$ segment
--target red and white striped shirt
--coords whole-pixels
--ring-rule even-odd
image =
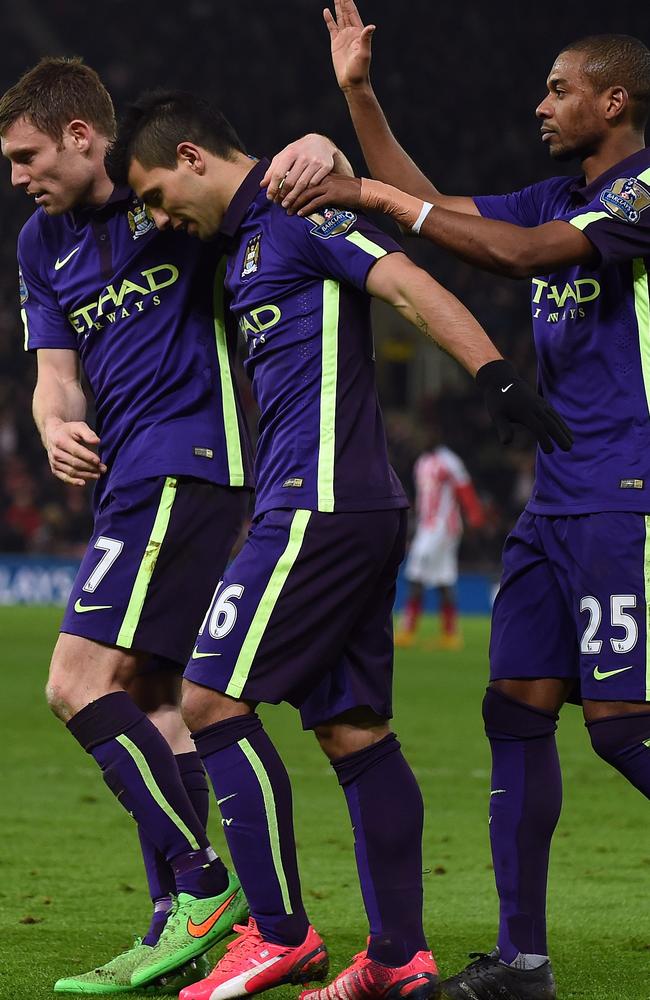
[[[416,512],[417,526],[429,529],[439,528],[452,535],[459,535],[462,531],[461,509],[466,520],[474,527],[480,527],[483,521],[483,510],[466,468],[459,456],[443,445],[432,451],[421,454],[415,463],[414,474],[416,493]]]

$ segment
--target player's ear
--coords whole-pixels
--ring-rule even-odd
[[[201,148],[190,142],[185,141],[178,144],[177,149],[177,157],[180,164],[185,164],[197,174],[204,174],[206,163],[203,152]]]
[[[83,152],[87,150],[90,144],[92,136],[92,128],[88,123],[81,119],[77,119],[70,122],[63,130],[63,135],[69,137],[74,145],[78,150]]]
[[[619,117],[625,110],[629,103],[629,96],[627,90],[621,86],[616,86],[607,89],[603,94],[606,119],[610,120]]]

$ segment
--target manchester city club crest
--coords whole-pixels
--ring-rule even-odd
[[[348,231],[354,224],[357,218],[355,213],[345,210],[337,208],[331,208],[327,207],[320,212],[316,212],[307,217],[316,224],[310,231],[312,235],[322,239],[327,239],[341,235]]]
[[[245,279],[258,272],[261,265],[261,233],[258,233],[249,240],[245,251],[241,273],[241,279]]]
[[[154,220],[151,216],[147,207],[142,203],[134,202],[133,207],[128,213],[128,220],[133,239],[137,239],[151,231],[155,226]]]
[[[642,213],[650,204],[650,191],[636,178],[619,178],[613,182],[611,186],[601,193],[600,200],[607,210],[617,218],[627,222],[636,223]]]

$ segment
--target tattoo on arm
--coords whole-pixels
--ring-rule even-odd
[[[416,311],[415,317],[417,328],[430,339],[437,348],[447,354],[449,353],[436,339],[433,335],[425,318]]]

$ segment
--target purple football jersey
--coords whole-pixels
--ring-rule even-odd
[[[216,248],[174,232],[159,232],[130,189],[116,189],[107,203],[99,208],[86,208],[51,217],[39,208],[22,229],[18,244],[21,308],[27,350],[62,349],[77,351],[96,402],[96,430],[101,440],[100,455],[109,470],[97,483],[95,505],[116,486],[160,475],[186,475],[229,486],[252,486],[250,447],[231,366],[236,331],[233,324],[227,333],[222,307],[222,270]]]
[[[475,197],[480,215],[530,227],[560,219],[582,230],[600,254],[600,262],[594,267],[574,266],[532,279],[532,310],[540,390],[574,431],[574,448],[567,454],[556,448],[549,456],[538,450],[535,488],[526,509],[538,514],[576,514],[610,510],[650,511],[650,302],[648,276],[650,261],[650,150],[645,149],[623,160],[585,187],[583,178],[554,178],[505,196]]]
[[[384,428],[376,393],[374,351],[370,321],[370,298],[365,291],[366,278],[375,261],[387,253],[401,252],[401,247],[362,217],[336,208],[309,219],[288,216],[282,208],[268,201],[259,184],[268,163],[264,160],[253,168],[236,194],[223,221],[220,233],[228,240],[226,283],[230,307],[247,342],[248,358],[245,363],[260,410],[259,435],[256,458],[257,515],[273,508],[298,508],[327,512],[396,508],[408,506],[402,487],[388,462]]]

